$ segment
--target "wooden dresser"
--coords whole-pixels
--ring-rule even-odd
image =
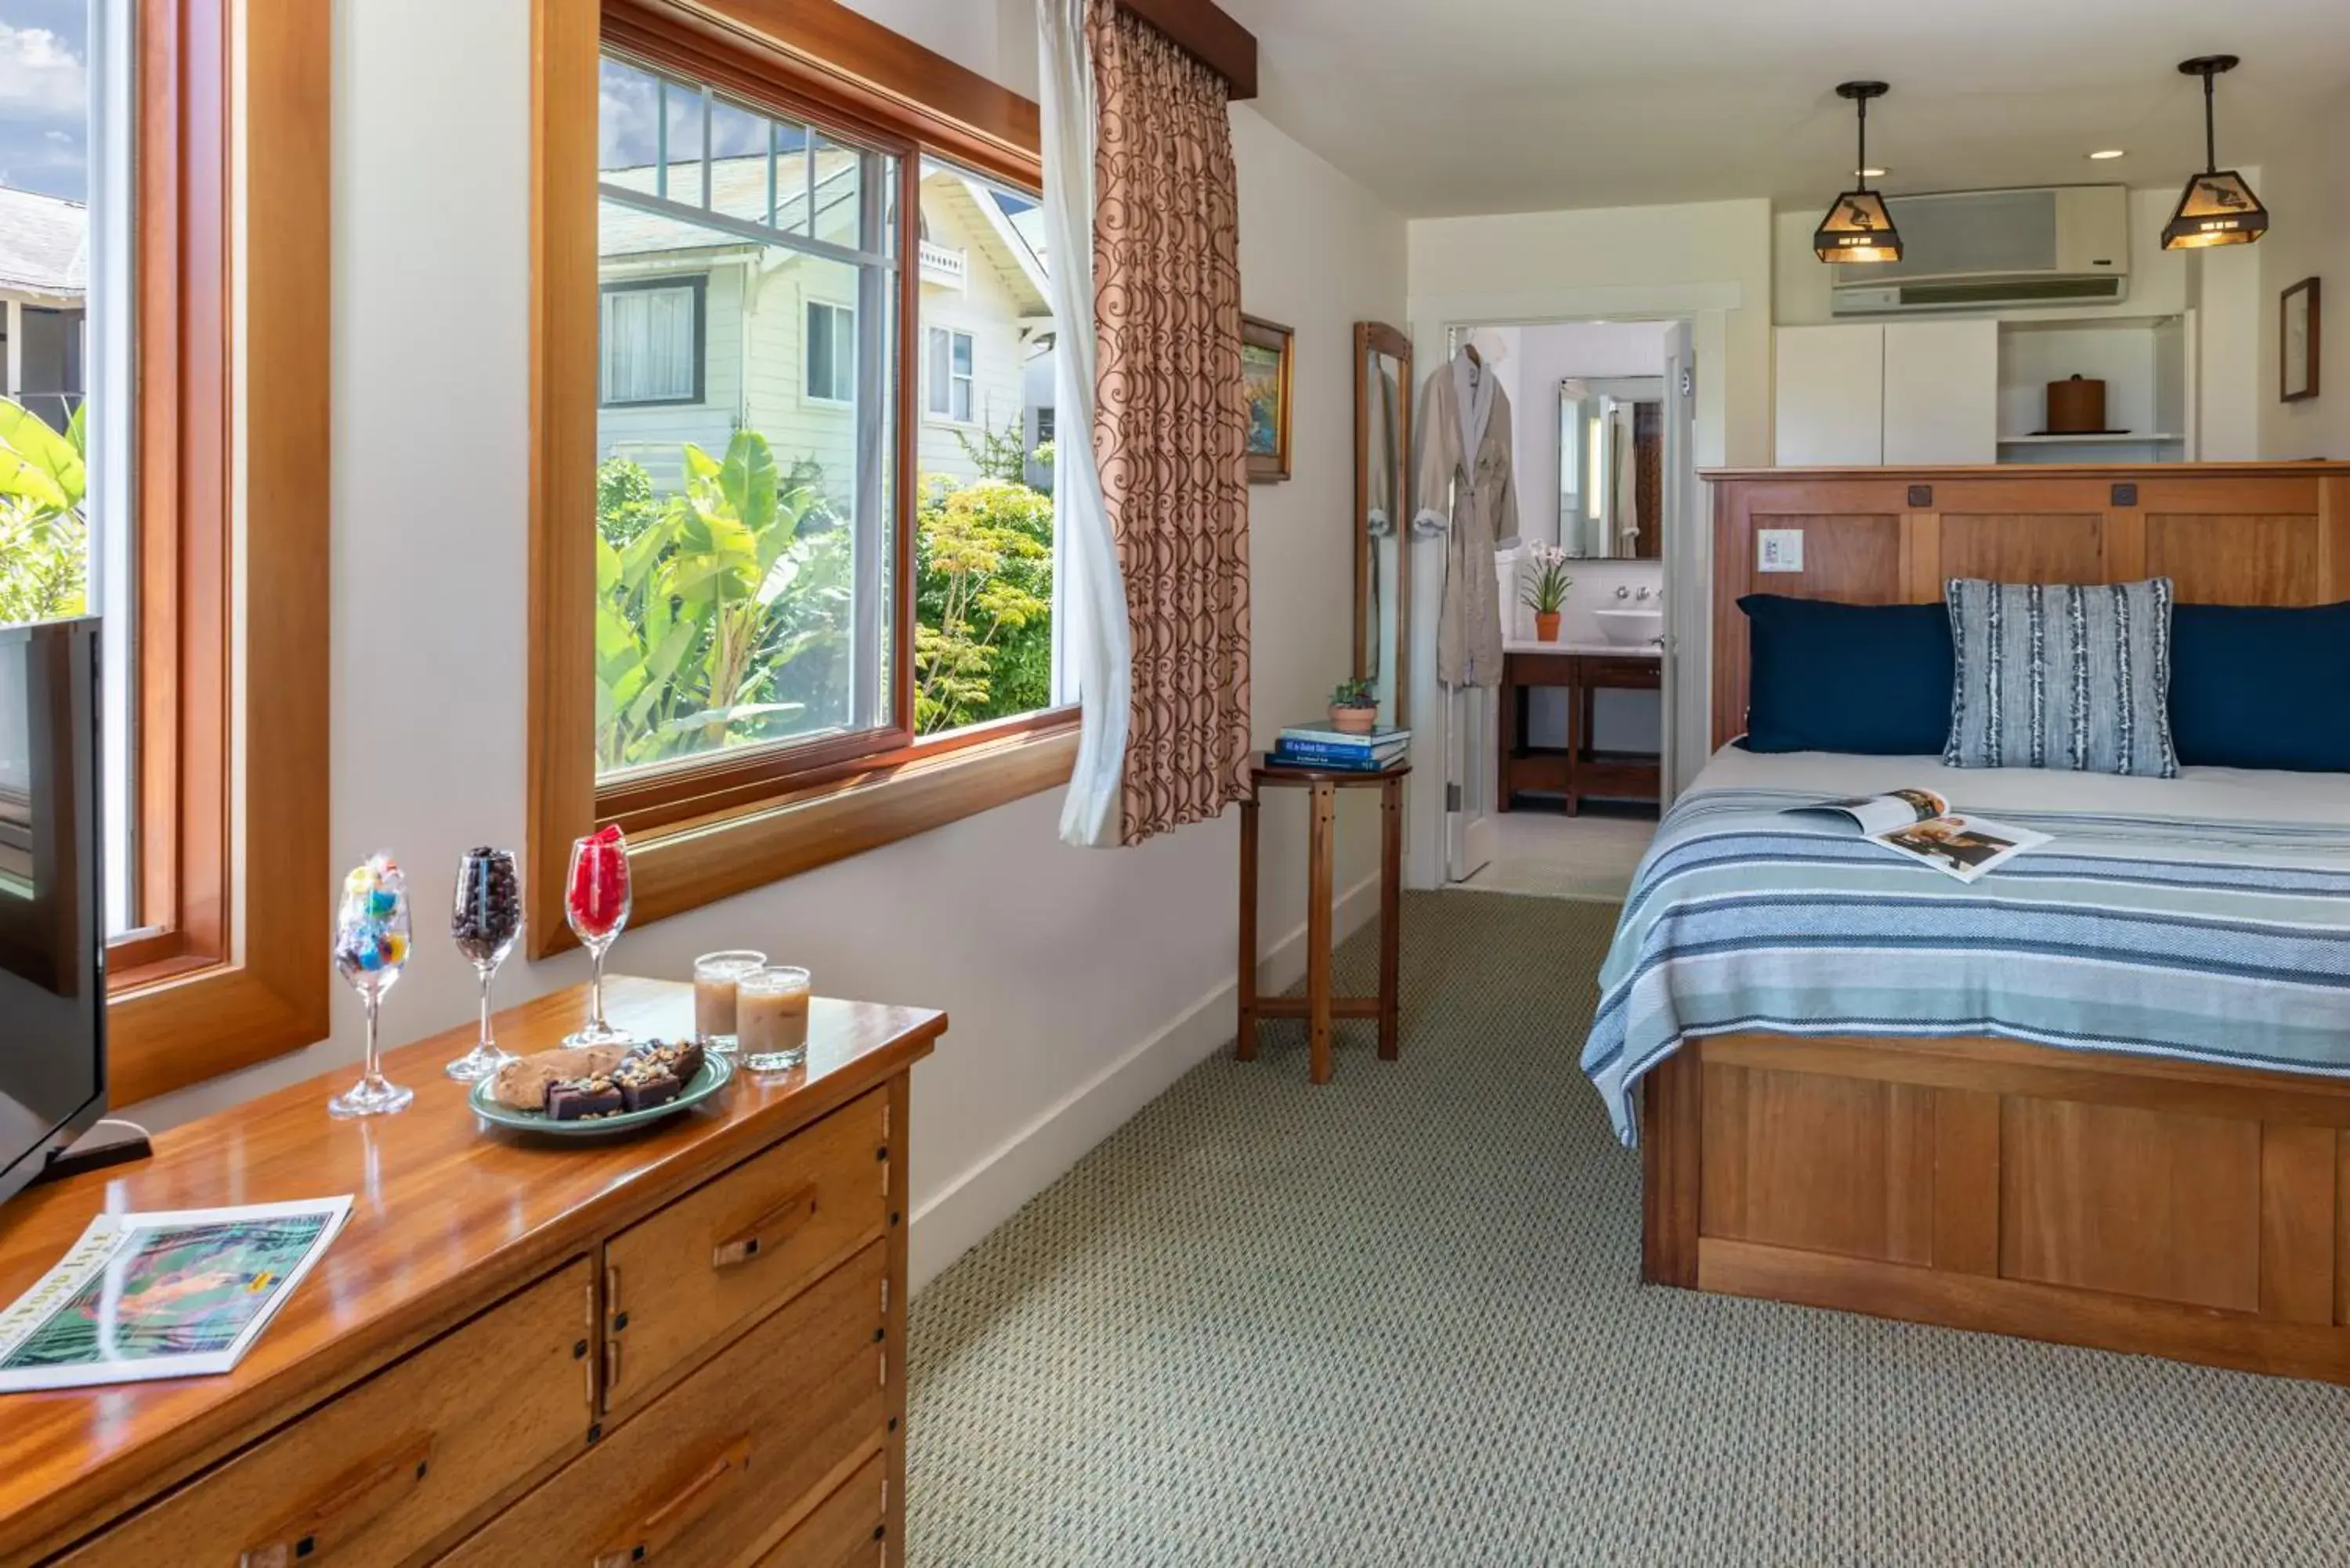
[[[92,1214],[353,1194],[350,1222],[238,1369],[226,1376],[0,1397],[0,1564],[383,1568],[397,1564],[879,1568],[902,1563],[908,1074],[947,1026],[938,1012],[818,1000],[806,1070],[766,1079],[743,1073],[717,1100],[630,1137],[576,1143],[488,1128],[439,1068],[470,1044],[472,1026],[392,1054],[390,1075],[418,1091],[410,1111],[378,1122],[338,1123],[324,1109],[348,1068],[161,1136],[151,1162],[38,1189],[0,1208],[0,1300],[12,1299],[58,1258]],[[689,986],[620,978],[607,987],[615,1023],[647,1034],[690,1032]],[[500,1042],[518,1052],[552,1046],[582,1015],[574,990],[500,1014]]]

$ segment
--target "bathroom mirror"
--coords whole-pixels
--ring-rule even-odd
[[[1659,376],[1564,380],[1558,390],[1557,539],[1572,556],[1582,558],[1661,558],[1663,378]]]
[[[1372,681],[1378,694],[1379,724],[1402,726],[1407,723],[1401,655],[1409,614],[1409,585],[1404,547],[1412,506],[1410,483],[1412,357],[1409,337],[1395,327],[1363,321],[1355,327],[1356,441],[1354,677]]]

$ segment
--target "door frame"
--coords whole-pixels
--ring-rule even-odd
[[[1423,379],[1450,363],[1449,345],[1455,331],[1608,321],[1688,322],[1697,359],[1693,467],[1721,466],[1728,462],[1727,350],[1730,316],[1744,307],[1744,289],[1734,281],[1413,296],[1409,312],[1416,376]],[[1446,886],[1449,700],[1435,673],[1444,558],[1441,540],[1410,537],[1411,618],[1403,666],[1416,722],[1411,749],[1415,767],[1406,785],[1406,886],[1424,889]],[[1666,537],[1668,670],[1671,680],[1666,753],[1675,771],[1664,783],[1668,798],[1678,794],[1709,755],[1711,545],[1701,486],[1693,486],[1685,512]]]

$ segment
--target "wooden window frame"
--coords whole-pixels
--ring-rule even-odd
[[[328,1032],[328,458],[331,36],[327,11],[307,0],[138,0],[135,393],[138,759],[140,927],[109,946],[109,1101],[124,1106],[315,1043]],[[234,224],[241,207],[244,231],[269,243],[239,246]]]
[[[773,113],[839,131],[899,158],[899,266],[892,672],[910,668],[918,431],[924,421],[919,250],[921,164],[926,155],[1021,189],[1042,189],[1041,144],[1035,105],[829,0],[606,0],[598,6],[538,0],[534,12],[534,273],[528,841],[531,954],[539,957],[577,945],[563,914],[563,891],[571,840],[609,822],[629,833],[635,920],[659,919],[1066,783],[1076,754],[1076,709],[1062,707],[922,740],[913,734],[910,683],[892,673],[892,728],[787,747],[747,749],[598,784],[594,753],[593,532],[578,521],[592,514],[600,356],[598,334],[597,151],[599,56],[606,45]]]
[[[708,297],[709,274],[705,272],[632,278],[599,284],[598,306],[600,312],[604,296],[619,293],[689,290],[691,296],[691,342],[693,360],[691,393],[681,397],[615,400],[609,397],[605,383],[606,366],[601,350],[599,327],[598,379],[599,408],[628,409],[698,406],[707,401]]]

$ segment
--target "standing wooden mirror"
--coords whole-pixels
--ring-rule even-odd
[[[1412,505],[1409,467],[1411,442],[1412,354],[1409,337],[1398,327],[1363,321],[1355,327],[1356,452],[1354,677],[1374,682],[1382,726],[1408,724],[1402,666],[1409,605],[1407,542]]]

